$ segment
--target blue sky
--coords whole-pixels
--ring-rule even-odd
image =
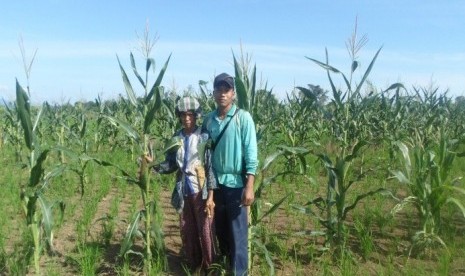
[[[29,60],[36,49],[37,51],[29,79],[32,101],[58,103],[80,100],[93,100],[99,96],[105,100],[125,93],[116,55],[130,74],[129,52],[133,52],[142,70],[141,56],[138,50],[137,34],[142,35],[148,21],[151,34],[159,36],[151,55],[157,62],[157,72],[171,53],[172,55],[162,86],[181,92],[191,85],[197,90],[199,80],[212,81],[215,74],[223,72],[233,73],[232,54],[240,55],[241,49],[251,56],[252,63],[256,64],[260,84],[273,88],[276,95],[282,98],[296,86],[311,84],[329,88],[326,72],[305,57],[325,61],[325,47],[329,51],[330,64],[348,74],[350,59],[345,44],[353,31],[356,17],[359,35],[366,35],[369,43],[358,53],[363,72],[378,49],[382,49],[370,76],[370,81],[381,90],[396,82],[403,82],[407,88],[437,86],[443,91],[449,89],[449,96],[465,95],[465,1],[451,0],[446,1],[412,0],[349,1],[345,0],[320,1],[300,0],[197,0],[167,0],[113,1],[19,0],[15,1],[3,1],[0,19],[0,98],[15,100],[15,78],[25,87],[27,83],[18,43],[21,36]],[[138,82],[131,80],[138,94],[142,93]]]

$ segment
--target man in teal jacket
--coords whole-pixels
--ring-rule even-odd
[[[214,192],[215,210],[215,226],[221,254],[227,257],[230,262],[232,272],[236,275],[247,275],[248,263],[248,218],[246,206],[250,206],[254,200],[254,181],[258,164],[257,155],[257,144],[255,126],[250,113],[244,110],[239,110],[234,103],[236,95],[234,88],[234,78],[224,72],[214,78],[214,98],[217,105],[217,109],[208,114],[203,123],[203,129],[209,133],[215,146],[212,156],[212,165],[216,174],[219,188]],[[220,135],[224,128],[224,133]]]

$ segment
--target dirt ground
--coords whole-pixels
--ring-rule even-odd
[[[56,271],[61,271],[61,275],[80,275],[76,263],[72,260],[77,254],[76,241],[78,240],[75,222],[81,218],[83,206],[78,205],[74,213],[73,217],[64,222],[62,226],[55,232],[54,243],[55,254],[52,256],[43,255],[41,259],[42,271],[50,269],[50,266],[62,266],[56,268]],[[179,232],[178,219],[178,215],[171,206],[170,202],[171,192],[163,188],[160,198],[164,216],[163,223],[163,229],[165,236],[165,242],[169,271],[166,275],[170,276],[185,275],[182,266],[182,256],[180,255],[181,243]],[[129,211],[132,204],[130,196],[126,196],[119,202],[118,213],[118,219],[116,223],[114,232],[109,244],[98,246],[103,246],[103,261],[97,270],[97,274],[107,276],[114,275],[118,275],[118,270],[117,266],[121,264],[118,258],[121,242],[124,237],[128,223],[126,219],[130,217]],[[99,203],[94,218],[94,222],[89,230],[87,240],[87,244],[97,243],[103,230],[101,223],[95,222],[100,218],[104,217],[109,213],[110,205],[114,197],[120,196],[120,192],[117,188],[113,187],[110,191]],[[141,241],[135,243],[136,248],[141,249]],[[143,275],[142,272],[133,271],[133,275]],[[32,270],[29,275],[35,275]],[[135,260],[136,263],[141,260]]]
[[[321,259],[319,253],[309,254],[309,248],[321,246],[322,241],[314,237],[307,236],[303,239],[286,235],[284,234],[294,231],[306,231],[311,232],[313,226],[308,219],[296,219],[286,214],[285,210],[280,209],[266,225],[276,233],[277,242],[271,241],[268,245],[270,250],[279,250],[272,247],[280,245],[279,241],[285,241],[289,259],[274,260],[276,275],[322,275],[326,272],[337,273],[339,268],[335,265]],[[404,226],[412,224],[411,217],[401,217],[397,218],[398,223],[390,229],[383,231],[375,227],[372,229],[375,242],[375,248],[369,259],[363,260],[359,253],[359,242],[355,237],[348,242],[357,262],[353,265],[360,266],[354,271],[363,271],[367,275],[375,275],[384,274],[390,271],[387,267],[392,267],[391,273],[403,271],[406,264],[406,254],[409,248],[411,231]],[[129,209],[132,205],[130,193],[139,191],[128,191],[124,197],[115,185],[110,191],[99,203],[94,218],[94,222],[108,214],[114,198],[121,198],[118,207],[118,218],[113,235],[108,244],[102,244],[101,239],[103,229],[101,223],[93,223],[87,238],[88,246],[96,243],[103,249],[103,260],[97,269],[97,275],[120,275],[121,263],[117,256],[128,225],[127,219],[131,217]],[[77,205],[73,218],[69,217],[56,232],[54,241],[56,254],[52,256],[43,255],[41,260],[43,272],[53,266],[58,266],[52,271],[60,271],[60,275],[80,275],[79,267],[73,258],[80,255],[76,248],[78,239],[75,222],[78,221],[83,212],[83,206]],[[182,267],[181,242],[179,231],[179,216],[170,205],[171,190],[165,187],[161,190],[160,203],[163,213],[163,227],[168,265],[168,271],[165,275],[171,276],[186,275]],[[438,263],[438,258],[422,259],[411,258],[408,262],[410,267],[418,267],[431,272],[437,271]],[[452,260],[450,269],[453,275],[465,275],[465,266],[462,262],[464,256],[455,256],[457,259]],[[134,259],[131,275],[144,275],[140,270],[141,260]],[[134,245],[139,251],[142,247],[140,240]],[[351,219],[348,219],[348,226],[351,227]],[[260,275],[258,268],[254,275]],[[143,204],[137,203],[138,209]],[[298,264],[292,261],[298,259]],[[459,238],[463,238],[463,231]],[[34,275],[32,270],[30,275]]]

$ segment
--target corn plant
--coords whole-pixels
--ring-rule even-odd
[[[18,115],[20,119],[23,130],[25,144],[28,150],[28,162],[26,165],[29,171],[29,179],[27,185],[21,187],[21,199],[26,218],[26,223],[33,237],[34,261],[35,270],[36,274],[40,274],[40,267],[39,262],[41,253],[44,245],[51,251],[53,247],[53,221],[52,208],[58,203],[62,214],[65,206],[62,202],[50,203],[45,196],[44,193],[52,178],[63,171],[62,166],[57,166],[45,174],[45,162],[51,149],[42,149],[40,144],[36,136],[36,131],[41,115],[43,108],[40,109],[33,124],[33,116],[28,95],[17,81],[16,84],[16,103]]]
[[[145,80],[141,77],[137,69],[134,57],[132,53],[130,55],[131,66],[134,74],[144,89],[144,95],[139,98],[136,95],[129,79],[118,57],[118,61],[128,99],[135,112],[134,120],[130,123],[123,119],[104,115],[111,123],[117,125],[124,130],[135,146],[141,161],[140,175],[138,179],[131,177],[129,173],[124,174],[129,182],[137,184],[140,189],[143,203],[143,209],[136,212],[133,216],[122,244],[120,252],[120,256],[126,256],[129,252],[144,256],[144,268],[147,274],[151,274],[153,257],[158,261],[159,267],[166,268],[166,259],[164,251],[164,244],[161,227],[156,219],[158,214],[157,204],[155,200],[150,199],[151,192],[150,185],[150,175],[145,156],[153,154],[150,145],[150,127],[155,118],[155,114],[161,109],[163,94],[163,87],[160,85],[169,62],[170,56],[160,71],[153,85],[150,87],[148,83],[148,78],[151,67],[155,71],[155,60],[149,56],[153,45],[146,33],[143,52],[145,59]],[[144,252],[136,252],[131,249],[135,238],[141,235],[144,237]],[[138,223],[145,220],[145,227],[141,230]],[[152,249],[156,249],[154,257]]]
[[[2,140],[8,141],[14,147],[15,151],[15,161],[20,162],[22,161],[21,155],[23,150],[22,135],[21,130],[22,132],[21,123],[17,115],[17,110],[16,103],[12,106],[5,103],[5,121],[2,125],[3,131]]]
[[[370,106],[364,99],[362,92],[365,83],[382,48],[377,51],[362,77],[360,81],[355,83],[353,79],[354,72],[359,68],[360,63],[357,59],[358,52],[366,43],[368,39],[364,36],[358,40],[356,27],[354,32],[348,41],[347,46],[351,59],[351,68],[349,77],[329,64],[328,52],[326,50],[326,62],[321,62],[312,58],[307,58],[326,70],[333,95],[331,117],[326,121],[329,125],[330,135],[335,139],[335,145],[331,144],[325,148],[314,150],[315,155],[319,158],[328,177],[325,197],[320,196],[308,202],[305,208],[299,209],[318,217],[319,221],[326,229],[326,249],[335,249],[342,255],[345,238],[345,222],[350,211],[354,209],[361,200],[378,193],[389,193],[386,189],[381,187],[356,195],[353,201],[348,203],[350,191],[354,184],[365,178],[368,172],[354,166],[354,161],[358,159],[363,166],[363,149],[371,143],[371,135],[369,129],[363,128],[370,120]],[[345,91],[336,88],[331,74],[340,74],[346,87]],[[324,215],[319,214],[311,209],[315,205]],[[387,90],[396,89],[401,84],[393,84]]]
[[[250,67],[251,59],[248,55],[241,52],[241,59],[238,61],[233,53],[233,57],[235,74],[235,90],[237,98],[237,106],[242,109],[247,110],[251,115],[254,121],[257,134],[257,140],[260,141],[263,135],[267,132],[267,128],[270,127],[277,118],[277,114],[276,110],[277,106],[277,101],[272,101],[277,99],[273,98],[272,90],[268,91],[265,85],[265,89],[257,89],[256,70],[256,66]]]
[[[458,209],[465,218],[465,209],[463,202],[465,195],[465,187],[460,181],[462,177],[454,177],[452,174],[452,168],[457,156],[465,155],[452,150],[457,147],[459,140],[453,139],[449,139],[446,131],[441,127],[439,142],[437,146],[433,144],[425,145],[422,138],[420,138],[421,134],[417,133],[410,145],[398,141],[397,144],[402,156],[403,166],[400,170],[392,171],[392,176],[407,188],[409,195],[401,200],[392,210],[391,214],[395,214],[404,209],[405,206],[412,204],[416,209],[419,215],[421,229],[418,230],[413,237],[413,243],[409,253],[410,254],[415,246],[422,248],[431,246],[436,242],[447,248],[446,243],[440,238],[442,219],[441,212],[446,205],[450,204]]]
[[[69,127],[66,125],[62,124],[60,128],[64,130],[64,134],[68,137],[68,141],[72,141],[80,147],[76,150],[59,145],[54,148],[61,153],[63,160],[65,155],[68,156],[71,162],[67,162],[63,163],[66,169],[70,170],[78,175],[81,193],[81,198],[84,194],[86,185],[88,184],[88,179],[86,171],[88,165],[92,162],[101,166],[108,167],[113,167],[122,171],[117,165],[101,159],[93,157],[89,154],[89,144],[86,137],[87,129],[87,119],[84,112],[80,112],[79,114],[76,114],[76,121]]]
[[[251,218],[249,222],[250,230],[250,251],[252,256],[257,255],[263,257],[266,261],[271,275],[274,275],[274,265],[270,254],[266,246],[267,237],[262,230],[264,229],[263,222],[264,219],[278,210],[278,209],[291,194],[286,194],[275,203],[271,205],[273,206],[264,213],[263,206],[265,203],[262,195],[265,189],[276,182],[277,178],[290,174],[295,174],[304,175],[307,167],[305,156],[311,152],[308,149],[297,147],[278,146],[278,150],[267,157],[259,169],[260,173],[260,180],[255,187],[255,200],[251,207]],[[294,168],[299,170],[290,170],[286,169],[282,171],[278,172],[273,171],[272,175],[268,177],[268,172],[272,171],[269,167],[282,156],[288,159],[292,156],[295,156],[300,161],[299,166],[295,166]],[[249,259],[253,260],[253,257]]]

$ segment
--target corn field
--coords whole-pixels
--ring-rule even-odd
[[[354,38],[349,44],[349,72],[345,73],[330,64],[328,50],[325,61],[307,57],[309,67],[316,66],[327,74],[330,91],[313,84],[298,87],[279,100],[273,91],[256,83],[256,67],[248,56],[233,57],[238,106],[252,113],[257,129],[260,163],[255,186],[255,203],[250,207],[250,275],[465,275],[465,169],[462,158],[465,154],[465,101],[462,97],[452,98],[438,87],[409,87],[401,82],[380,88],[369,82],[369,76],[376,72],[376,58],[383,53],[380,47],[363,71],[357,56],[365,41]],[[172,135],[180,126],[174,112],[176,99],[187,94],[197,97],[206,112],[214,108],[210,82],[201,80],[197,91],[168,91],[163,85],[164,72],[169,70],[169,56],[161,66],[152,58],[147,50],[142,61],[144,71],[140,74],[134,54],[129,55],[129,67],[123,57],[115,59],[115,70],[120,70],[126,94],[116,99],[60,104],[30,105],[34,96],[17,81],[15,103],[4,103],[0,110],[0,153],[2,181],[0,231],[0,275],[185,275],[190,273],[183,267],[176,214],[168,204],[175,176],[149,175],[144,155],[150,154],[156,162],[164,159],[163,153]],[[219,263],[213,271],[221,276],[224,270]]]

